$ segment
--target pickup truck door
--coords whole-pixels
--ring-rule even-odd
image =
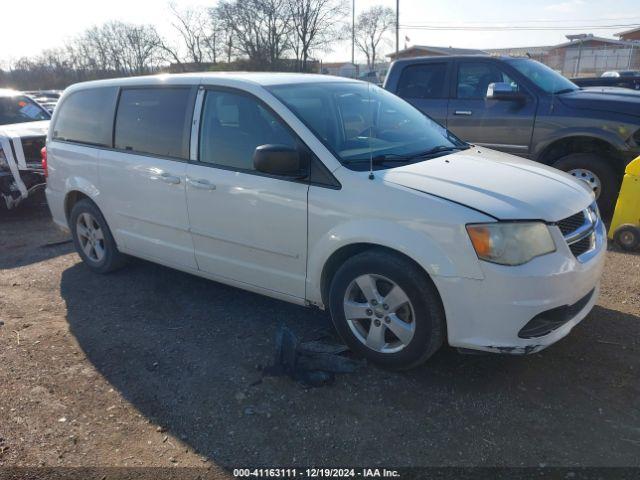
[[[457,60],[453,74],[453,87],[448,105],[447,128],[463,140],[475,144],[527,157],[529,154],[537,107],[536,97],[512,79],[497,62],[490,60],[473,60]],[[486,98],[488,85],[495,82],[503,82],[510,83],[514,89],[518,89],[525,94],[525,100],[495,100]]]
[[[440,62],[428,62],[409,65],[404,68],[400,74],[395,92],[401,97],[442,125],[446,127],[447,117],[448,98],[450,79],[450,66],[452,62],[444,60]]]

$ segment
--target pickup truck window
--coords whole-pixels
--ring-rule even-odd
[[[359,170],[367,169],[369,160],[374,157],[397,164],[423,160],[427,156],[444,155],[458,149],[468,148],[466,144],[408,103],[393,94],[373,85],[353,82],[323,82],[272,86],[268,89],[289,108],[344,164]]]
[[[555,94],[578,90],[578,86],[566,78],[545,65],[535,61],[527,59],[514,59],[507,62],[524,76],[530,80],[546,93]]]
[[[416,99],[436,99],[447,98],[447,86],[445,81],[447,69],[447,63],[430,63],[411,65],[406,67],[402,72],[398,85],[398,95],[403,98]]]
[[[487,62],[462,62],[458,65],[457,86],[457,98],[478,99],[486,97],[488,86],[492,83],[502,82],[510,84],[515,92],[519,89],[518,84],[494,64]]]

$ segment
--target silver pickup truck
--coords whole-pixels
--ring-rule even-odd
[[[14,90],[0,89],[0,208],[12,209],[46,185],[42,166],[40,152],[45,145],[47,132],[51,115],[46,109],[26,95]]]

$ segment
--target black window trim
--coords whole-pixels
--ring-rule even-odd
[[[196,160],[189,160],[192,164],[252,175],[260,176],[279,180],[341,190],[341,184],[324,164],[284,119],[263,100],[254,94],[245,90],[238,88],[226,86],[212,85],[201,85],[200,88],[204,90],[205,94],[201,97],[200,116],[198,122]],[[255,101],[272,115],[291,135],[297,143],[297,148],[302,158],[306,157],[307,163],[305,176],[301,178],[294,178],[283,176],[269,174],[251,169],[245,169],[200,161],[200,145],[202,130],[202,122],[206,97],[209,91],[226,92],[245,96],[250,98]],[[333,184],[314,181],[311,178],[311,163],[314,161],[319,168],[324,170],[333,181]]]
[[[174,161],[182,163],[190,163],[190,143],[191,127],[188,131],[189,138],[187,142],[187,154],[185,158],[157,154],[117,148],[115,146],[116,123],[120,102],[121,95],[123,90],[131,90],[168,89],[181,89],[190,90],[189,100],[190,104],[186,117],[189,121],[189,127],[192,125],[198,86],[193,84],[166,84],[162,85],[152,84],[146,84],[144,85],[122,85],[118,86],[118,91],[113,118],[111,141],[111,145],[108,150],[131,155],[150,157],[160,159]]]

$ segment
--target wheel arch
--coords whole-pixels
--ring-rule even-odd
[[[396,249],[386,246],[374,243],[366,242],[358,242],[341,246],[331,254],[324,264],[322,270],[320,277],[320,293],[323,306],[328,305],[329,299],[329,291],[331,282],[340,266],[348,259],[365,251],[378,250],[403,258],[417,267],[423,274],[428,281],[432,283],[442,302],[440,294],[428,271],[416,260],[410,256]]]
[[[569,136],[565,136],[551,140],[541,147],[535,159],[544,164],[552,166],[557,160],[568,155],[578,153],[587,153],[604,155],[607,158],[613,160],[613,166],[616,173],[620,174],[624,171],[625,161],[617,145],[609,139],[593,134],[581,133],[577,133]]]
[[[91,197],[81,191],[77,190],[72,190],[66,194],[64,201],[64,207],[65,217],[68,223],[70,219],[71,212],[75,204],[77,204],[80,200],[85,199],[92,201]]]
[[[99,192],[98,188],[92,183],[86,179],[81,177],[71,177],[66,180],[65,184],[64,211],[67,223],[68,223],[73,206],[80,200],[85,198],[91,201],[99,208],[101,212],[103,211],[98,202],[97,199]]]

